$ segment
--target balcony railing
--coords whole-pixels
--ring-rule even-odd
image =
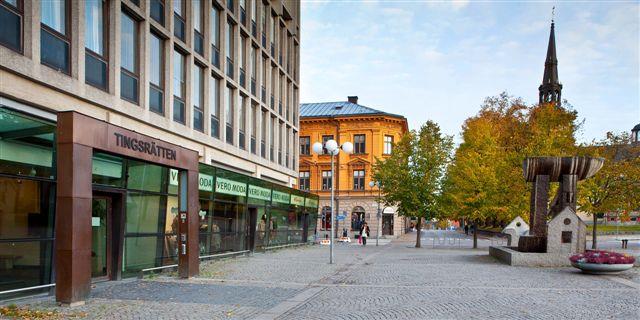
[[[234,68],[233,61],[228,57],[227,56],[226,65],[226,74],[231,78],[235,77],[234,76]]]
[[[245,70],[242,68],[240,68],[240,74],[239,78],[240,84],[242,87],[245,87]]]
[[[261,99],[263,103],[266,103],[266,89],[264,85],[262,86],[261,87]]]

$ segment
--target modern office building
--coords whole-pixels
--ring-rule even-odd
[[[197,276],[199,259],[225,252],[240,252],[305,241],[315,228],[318,197],[292,188],[297,182],[298,101],[299,83],[300,1],[140,0],[0,0],[0,299],[26,293],[51,290],[62,303],[75,303],[86,299],[93,281],[118,279],[137,274],[144,269],[177,265],[181,277]]]
[[[324,142],[333,139],[339,143],[352,142],[354,146],[353,154],[340,153],[335,160],[335,206],[337,215],[345,216],[344,220],[338,221],[335,230],[339,236],[346,227],[351,236],[358,234],[362,223],[366,221],[371,230],[371,238],[376,237],[379,226],[382,237],[396,237],[404,233],[410,220],[398,215],[396,207],[381,207],[382,215],[379,220],[377,216],[379,191],[376,186],[370,187],[373,165],[377,159],[383,160],[392,154],[394,145],[408,130],[408,124],[405,117],[373,109],[359,104],[357,96],[349,96],[348,101],[317,103],[302,103],[300,109],[300,174],[298,187],[302,190],[318,194],[320,198],[320,211],[317,224],[320,233],[324,233],[331,228],[331,209],[330,192],[333,180],[329,154],[316,155],[312,152],[311,147],[315,142]]]

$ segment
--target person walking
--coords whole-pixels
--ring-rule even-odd
[[[366,246],[366,241],[369,236],[370,230],[367,224],[365,223],[364,223],[361,229],[360,233],[360,237],[362,240],[362,245],[365,246]]]

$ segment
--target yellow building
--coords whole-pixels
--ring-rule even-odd
[[[378,187],[370,187],[372,167],[377,158],[384,159],[390,156],[393,151],[393,143],[399,141],[402,135],[408,131],[408,125],[405,117],[369,108],[358,104],[358,96],[349,96],[348,101],[336,102],[300,104],[300,155],[298,188],[320,195],[318,231],[322,236],[330,227],[330,212],[331,160],[328,154],[318,155],[313,153],[312,146],[315,142],[322,142],[334,139],[340,144],[348,141],[354,144],[354,154],[340,153],[335,159],[336,181],[335,204],[337,214],[347,216],[341,221],[336,224],[336,233],[342,234],[344,227],[348,230],[350,236],[357,234],[363,221],[367,222],[371,230],[370,238],[375,238],[378,228],[377,205]],[[398,217],[396,208],[382,205],[383,213],[380,219],[381,237],[396,237],[404,232],[409,222],[403,217]]]

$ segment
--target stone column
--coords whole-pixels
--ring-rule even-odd
[[[91,224],[92,194],[92,147],[73,142],[73,118],[65,115],[58,118],[57,150],[57,184],[55,230],[56,237],[55,246],[56,300],[64,304],[74,305],[82,304],[90,292],[91,280],[91,256],[92,234]]]

